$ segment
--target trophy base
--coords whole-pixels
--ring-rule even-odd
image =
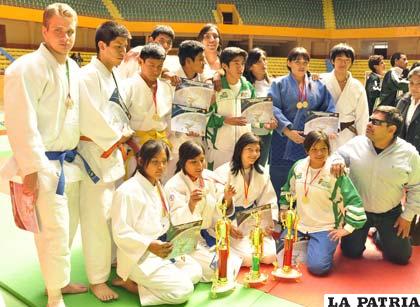
[[[244,281],[244,283],[245,287],[249,287],[250,285],[261,284],[259,283],[264,283],[268,280],[268,276],[265,274],[261,273],[259,277],[260,278],[252,278],[251,273],[248,273],[245,278]]]
[[[228,292],[234,290],[236,286],[235,281],[227,280],[226,282],[214,281],[211,288],[211,292],[212,298],[216,298],[218,294],[220,294]]]
[[[292,268],[291,267],[290,271],[286,272],[281,268],[278,268],[271,273],[272,275],[278,278],[287,279],[297,279],[301,277],[302,275],[302,273],[296,269]]]

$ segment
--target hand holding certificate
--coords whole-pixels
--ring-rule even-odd
[[[35,233],[39,233],[39,228],[35,205],[36,201],[36,197],[33,195],[27,195],[23,193],[23,185],[16,182],[10,181],[10,194],[12,202],[13,211],[14,219],[16,226],[22,229]]]
[[[200,136],[204,136],[205,135],[207,120],[206,112],[210,105],[214,93],[213,86],[210,84],[183,79],[182,78],[182,83],[176,87],[172,112],[171,126],[171,130],[184,133],[192,132]]]
[[[241,100],[241,108],[242,116],[247,118],[247,122],[251,124],[263,124],[271,122],[273,118],[273,105],[271,97],[260,97],[258,98],[246,98]]]
[[[315,111],[308,111],[308,115],[305,123],[304,130],[304,135],[306,135],[310,132],[316,130],[320,130],[324,131],[327,135],[334,134],[338,134],[339,122],[339,113],[334,113]]]
[[[192,222],[178,225],[170,227],[166,234],[166,241],[173,243],[173,248],[170,254],[165,258],[168,259],[175,258],[183,255],[188,254],[195,250],[198,240],[202,223],[202,220]]]

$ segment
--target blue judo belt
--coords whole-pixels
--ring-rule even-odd
[[[100,180],[92,170],[84,158],[78,153],[76,149],[71,150],[61,151],[52,151],[44,152],[49,160],[56,160],[60,162],[61,170],[56,191],[56,194],[60,195],[64,195],[65,185],[65,179],[63,165],[64,167],[64,161],[73,162],[76,156],[79,155],[84,165],[85,169],[87,173],[91,179],[95,184]]]

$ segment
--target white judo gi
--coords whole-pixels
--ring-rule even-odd
[[[120,103],[124,105],[122,88],[118,83],[119,79],[114,69],[114,77],[101,61],[94,56],[90,63],[81,69],[80,118],[80,125],[81,135],[90,139],[90,141],[81,139],[78,147],[79,151],[89,164],[100,180],[95,184],[85,172],[80,189],[80,213],[81,231],[86,270],[88,278],[90,284],[99,284],[108,280],[111,267],[111,246],[110,209],[117,180],[125,175],[124,163],[121,151],[116,148],[107,158],[100,157],[103,153],[113,147],[127,131],[131,130],[128,126],[128,117],[124,119],[120,116],[126,116],[120,106],[113,100],[117,99]]]
[[[115,242],[118,248],[117,253],[118,262],[117,273],[124,281],[129,278],[138,284],[139,295],[142,306],[162,304],[180,304],[186,301],[192,294],[194,289],[193,284],[199,281],[202,275],[201,266],[189,256],[185,256],[185,260],[178,259],[175,263],[161,258],[147,250],[152,241],[156,240],[168,230],[169,224],[169,215],[163,213],[169,211],[167,199],[163,205],[158,189],[158,185],[154,186],[141,173],[137,173],[123,184],[115,191],[111,212],[113,234]]]
[[[348,72],[349,76],[346,84],[343,90],[341,90],[340,86],[335,76],[334,71],[320,75],[322,80],[326,85],[327,88],[334,100],[337,112],[339,113],[339,119],[340,123],[346,123],[355,121],[353,125],[357,132],[356,134],[347,128],[339,132],[337,139],[332,141],[332,149],[334,150],[348,141],[357,135],[364,135],[369,119],[369,111],[366,92],[364,86]]]
[[[226,163],[215,170],[215,173],[227,183],[235,187],[237,193],[233,196],[233,200],[235,211],[250,208],[253,206],[260,206],[268,204],[271,204],[272,216],[273,221],[278,221],[278,213],[277,198],[268,173],[265,173],[262,166],[263,174],[258,173],[255,169],[252,169],[251,180],[248,188],[247,197],[245,197],[245,192],[244,177],[240,171],[235,177],[230,170],[230,163]],[[251,266],[252,252],[251,242],[248,234],[244,234],[243,239],[231,239],[231,249],[243,258],[242,266]],[[263,256],[260,262],[270,264],[276,260],[276,248],[274,239],[270,236],[264,236]],[[232,221],[235,226],[237,221]]]
[[[125,85],[126,95],[126,103],[131,115],[130,126],[135,132],[134,140],[139,147],[150,139],[162,139],[167,143],[170,131],[169,125],[171,117],[173,97],[174,93],[172,87],[168,82],[158,79],[157,82],[156,103],[157,107],[155,107],[153,92],[139,74],[127,80]],[[128,160],[128,174],[131,175],[135,170],[137,163],[133,156]],[[157,118],[153,115],[158,114]]]
[[[55,58],[43,43],[36,51],[21,57],[12,63],[7,69],[5,74],[4,97],[5,120],[10,144],[14,155],[7,163],[3,169],[3,177],[10,178],[17,175],[23,178],[32,173],[38,173],[38,196],[36,208],[40,226],[40,232],[34,236],[42,273],[47,289],[59,289],[65,287],[70,281],[70,246],[78,224],[79,188],[81,177],[81,171],[75,163],[64,161],[65,189],[63,196],[56,193],[60,173],[62,169],[58,160],[49,160],[45,153],[49,151],[56,151],[60,152],[75,149],[79,140],[79,85],[77,80],[80,70],[77,64],[72,59],[67,59],[67,64],[59,64]],[[65,102],[69,93],[74,104],[66,106]]]
[[[181,170],[166,183],[165,190],[169,197],[170,205],[170,214],[172,223],[175,225],[201,220],[203,221],[201,229],[206,231],[209,236],[215,239],[215,225],[217,221],[221,216],[216,204],[221,202],[223,198],[224,187],[221,182],[214,173],[208,170],[203,170],[202,179],[198,179],[194,182]],[[214,246],[211,241],[207,242],[203,236],[201,236],[196,250],[189,255],[201,265],[203,273],[202,282],[210,282],[215,274],[214,265],[216,260]],[[229,276],[236,278],[241,266],[242,259],[234,253],[230,253],[228,266]],[[204,197],[196,206],[194,212],[191,211],[188,205],[191,193],[197,189],[202,189]],[[233,214],[233,209],[228,214]]]

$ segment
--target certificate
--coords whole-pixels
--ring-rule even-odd
[[[211,101],[214,94],[214,89],[212,84],[194,81],[186,79],[182,79],[182,82],[176,87],[174,97],[174,104],[177,105],[184,106],[197,109],[208,110],[210,106]]]
[[[273,117],[273,105],[271,97],[261,97],[257,98],[246,98],[241,100],[241,108],[242,116],[247,118],[247,123],[254,124],[263,123],[267,123],[271,121]]]
[[[166,234],[166,241],[170,242],[174,245],[172,251],[166,258],[167,259],[175,258],[183,255],[188,254],[195,250],[199,239],[202,222],[202,220],[192,222],[178,225],[174,226],[172,224]]]
[[[171,130],[173,131],[185,133],[194,132],[200,136],[204,136],[206,131],[207,116],[204,110],[196,109],[183,106],[179,105],[173,105],[171,123]]]
[[[320,130],[324,131],[328,135],[334,133],[338,133],[339,125],[339,114],[335,113],[315,111],[308,111],[308,115],[305,123],[304,130],[304,135],[306,135],[310,132],[316,130]]]

